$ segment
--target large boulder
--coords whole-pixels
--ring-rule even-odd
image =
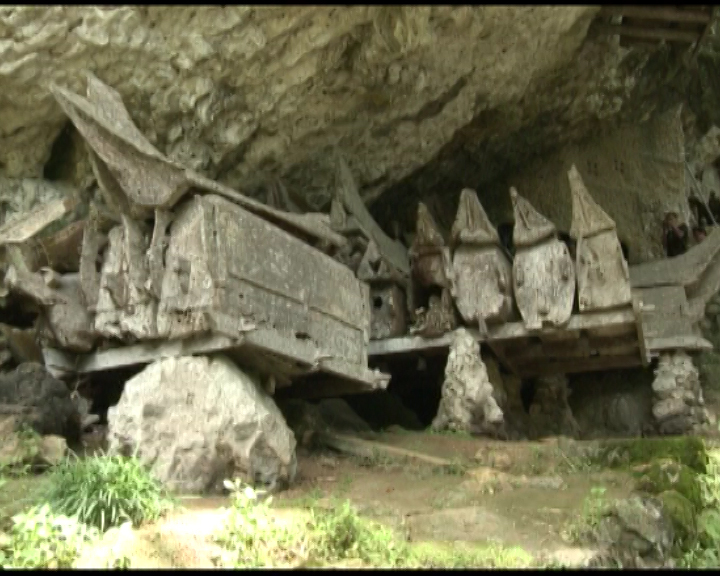
[[[226,478],[237,477],[274,488],[292,481],[296,473],[295,438],[272,399],[259,384],[224,356],[168,358],[154,362],[127,382],[119,403],[108,411],[108,445],[110,453],[135,454],[162,481],[170,488],[182,492],[198,493],[218,489]]]
[[[72,443],[79,441],[81,424],[78,409],[71,397],[71,392],[65,384],[48,373],[42,365],[34,363],[24,363],[12,372],[0,376],[0,404],[15,406],[22,415],[20,423],[27,425],[41,435],[51,435],[60,436]]]

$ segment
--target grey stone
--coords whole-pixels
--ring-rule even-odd
[[[42,437],[39,443],[37,459],[41,465],[55,466],[61,463],[65,458],[68,452],[68,448],[66,440],[59,436],[49,435]]]
[[[481,358],[479,345],[470,333],[463,329],[459,329],[454,333],[445,370],[445,379],[442,386],[441,399],[437,414],[432,423],[432,428],[438,430],[448,429],[472,432],[489,432],[501,426],[503,422],[503,413],[493,395],[494,391],[485,366]]]
[[[71,392],[65,384],[48,373],[43,366],[33,363],[21,364],[15,371],[0,376],[0,404],[9,404],[28,408],[29,411],[24,418],[25,423],[29,425],[40,435],[56,435],[64,437],[70,442],[80,441],[81,424],[79,411],[71,398]]]
[[[669,399],[660,401],[653,406],[653,414],[657,420],[663,420],[677,416],[688,412],[688,407],[682,399],[671,398]]]
[[[195,493],[218,489],[225,479],[236,477],[275,488],[285,486],[294,479],[296,471],[295,438],[272,399],[259,384],[224,356],[167,358],[151,364],[127,382],[119,403],[108,411],[109,449],[111,453],[136,454],[157,478],[176,491]]]

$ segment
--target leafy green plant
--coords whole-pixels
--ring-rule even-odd
[[[13,524],[3,550],[0,550],[0,567],[5,568],[24,568],[28,569],[49,568],[71,568],[84,546],[99,536],[98,532],[93,528],[85,526],[75,518],[54,514],[48,504],[40,507],[34,507],[22,514],[14,516],[12,520]]]
[[[335,502],[330,509],[318,508],[311,509],[311,515],[306,527],[310,535],[314,559],[321,562],[331,562],[348,559],[358,559],[369,565],[387,567],[396,566],[401,560],[406,551],[404,545],[398,541],[394,533],[382,526],[361,518],[349,501]]]
[[[698,516],[698,538],[686,552],[681,559],[682,566],[689,568],[716,568],[720,563],[720,451],[708,451],[707,469],[706,473],[698,477],[701,490],[703,509]]]
[[[603,487],[597,486],[592,488],[589,496],[584,500],[580,514],[576,521],[571,522],[565,529],[563,535],[566,539],[572,542],[581,542],[593,534],[597,529],[604,514],[609,506],[605,494],[607,490]]]
[[[281,522],[274,518],[270,506],[272,498],[261,499],[262,493],[240,483],[226,481],[225,485],[232,493],[232,504],[226,522],[216,540],[229,553],[227,563],[234,567],[305,566],[309,564],[324,564],[349,559],[357,559],[371,565],[395,566],[402,555],[403,546],[397,543],[392,532],[360,518],[348,502],[335,505],[329,510],[313,506],[304,520]]]
[[[72,458],[55,468],[51,474],[47,496],[47,501],[56,512],[71,516],[75,516],[81,521],[103,531],[130,521],[134,526],[158,519],[172,507],[172,501],[162,486],[137,459],[102,454],[82,459]]]

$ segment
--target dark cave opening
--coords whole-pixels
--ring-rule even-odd
[[[126,368],[118,369],[97,374],[91,374],[78,388],[78,392],[84,397],[90,401],[90,413],[100,416],[100,425],[107,425],[107,416],[108,410],[119,402],[127,381],[141,371],[145,366],[135,366]]]
[[[45,164],[43,170],[43,178],[50,181],[64,180],[66,176],[66,172],[69,167],[74,165],[73,158],[73,148],[74,144],[73,137],[73,133],[75,129],[71,121],[68,120],[61,130],[53,143],[49,158]]]
[[[378,430],[395,425],[410,430],[418,430],[427,428],[435,417],[440,403],[442,381],[447,357],[447,353],[424,356],[400,356],[388,361],[380,368],[392,376],[386,391],[368,394],[349,395],[343,398],[350,407],[374,429]]]

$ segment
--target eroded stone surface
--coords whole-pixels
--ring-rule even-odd
[[[479,433],[495,431],[503,425],[503,414],[494,396],[495,392],[484,363],[481,358],[479,345],[466,329],[458,329],[455,333],[451,346],[445,371],[445,379],[442,386],[442,395],[437,415],[431,425],[436,430],[446,429]]]
[[[654,394],[654,402],[652,410],[658,430],[662,434],[674,435],[688,433],[699,432],[708,421],[708,415],[704,405],[699,373],[690,356],[683,351],[661,354],[655,373],[655,379],[652,386]]]
[[[286,173],[290,185],[306,184],[310,201],[322,200],[332,171],[323,160],[326,146],[339,140],[363,186],[382,181],[383,188],[430,160],[455,132],[482,111],[522,98],[535,78],[545,77],[569,62],[582,43],[598,7],[367,7],[291,7],[199,6],[175,7],[95,6],[7,7],[0,12],[0,32],[3,38],[0,83],[5,103],[0,116],[0,164],[9,176],[39,176],[65,120],[47,89],[52,80],[81,93],[85,69],[93,72],[119,91],[139,126],[164,153],[212,176],[224,174],[233,185],[253,187],[265,172]]]
[[[119,403],[108,411],[109,452],[132,454],[136,449],[138,458],[162,481],[174,489],[189,492],[199,492],[219,488],[224,479],[239,476],[247,481],[280,486],[293,480],[296,472],[295,439],[277,406],[255,381],[224,357],[181,357],[157,361],[127,382]]]

